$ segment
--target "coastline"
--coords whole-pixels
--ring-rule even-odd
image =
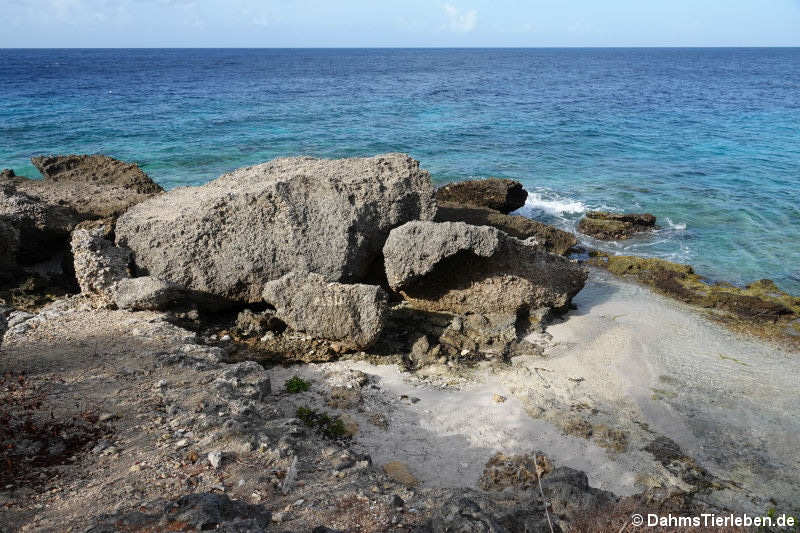
[[[4,376],[22,383],[1,389],[0,407],[20,431],[35,431],[21,442],[16,432],[0,433],[15,461],[33,454],[37,468],[24,459],[0,496],[6,520],[36,532],[62,522],[105,529],[119,523],[167,526],[174,506],[196,521],[219,512],[260,532],[272,522],[303,531],[323,526],[346,530],[356,507],[373,530],[424,531],[507,521],[510,532],[555,518],[564,531],[579,531],[585,517],[613,520],[620,504],[675,513],[796,511],[799,455],[790,439],[800,428],[790,415],[800,408],[792,385],[800,364],[795,351],[731,331],[730,324],[796,322],[793,298],[768,288],[704,307],[684,292],[702,282],[688,266],[596,254],[583,264],[568,257],[575,236],[512,214],[528,196],[517,181],[491,178],[434,189],[428,172],[404,153],[350,159],[285,158],[238,170],[204,186],[163,192],[136,166],[97,156],[60,156],[38,160],[58,187],[6,175],[0,200],[3,245],[12,251],[10,297],[30,303],[33,313],[0,308],[9,325],[3,342]],[[28,285],[43,260],[73,282],[58,296]],[[47,408],[63,430],[63,437],[48,434]],[[42,425],[19,418],[29,400]],[[50,248],[20,238],[24,233],[41,237]],[[543,483],[545,493],[531,492],[533,479]],[[107,213],[104,196],[120,201]],[[606,270],[590,266],[598,258],[608,262]],[[724,295],[740,289],[718,285]]]

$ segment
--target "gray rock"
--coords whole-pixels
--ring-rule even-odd
[[[237,399],[260,400],[270,394],[271,390],[270,380],[266,370],[257,363],[252,361],[248,361],[227,366],[213,382],[213,385],[221,399]]]
[[[492,209],[483,207],[466,206],[449,202],[439,201],[436,222],[464,222],[468,224],[479,226],[491,226],[501,230],[516,238],[523,239],[533,238],[538,242],[548,251],[560,255],[566,255],[569,250],[577,244],[577,239],[573,234],[543,223],[518,215],[508,215]]]
[[[119,281],[130,277],[131,252],[127,249],[115,246],[113,242],[103,238],[99,229],[93,231],[82,229],[78,229],[73,232],[71,244],[74,261],[75,274],[81,289],[82,293],[95,296],[104,304],[108,304],[113,301],[112,290],[115,284]]]
[[[543,492],[550,503],[553,513],[564,523],[569,523],[581,516],[590,515],[598,509],[607,507],[617,499],[611,492],[591,487],[588,482],[586,473],[567,467],[558,467],[542,479]]]
[[[95,533],[110,533],[122,530],[139,531],[163,531],[174,528],[175,524],[179,524],[188,531],[205,531],[209,530],[242,533],[259,533],[266,531],[271,522],[271,513],[264,506],[251,504],[231,499],[227,496],[210,493],[197,493],[187,495],[166,504],[156,502],[146,507],[161,507],[160,512],[146,513],[138,511],[117,514],[100,518],[97,523],[86,530]]]
[[[509,236],[496,228],[485,226],[472,226],[464,223],[415,221],[392,230],[383,250],[387,280],[392,289],[398,291],[416,307],[427,310],[460,313],[476,312],[486,314],[518,314],[542,308],[564,308],[584,285],[587,275],[581,267],[565,258],[548,252],[533,239],[523,241]]]
[[[12,185],[0,183],[0,246],[0,250],[5,249],[8,255],[3,258],[8,269],[20,265],[32,265],[57,255],[67,249],[70,232],[81,219],[77,213],[71,208],[55,204],[48,204],[35,197],[18,190]]]
[[[135,311],[153,310],[157,311],[164,310],[178,303],[183,302],[187,292],[175,284],[147,276],[145,277],[121,279],[110,288],[112,302],[120,309]]]
[[[281,332],[285,329],[285,325],[280,320],[276,318],[274,313],[270,311],[265,311],[258,313],[245,309],[238,314],[235,329],[237,334],[244,337],[255,336],[261,336],[267,332]]]
[[[379,286],[360,284],[349,285],[335,282],[327,282],[323,276],[318,274],[291,273],[279,279],[266,284],[263,293],[263,298],[277,309],[276,316],[296,331],[300,331],[317,338],[339,341],[351,348],[362,349],[371,346],[383,330],[387,306],[387,295]]]
[[[259,302],[266,283],[293,271],[315,272],[330,281],[358,282],[369,274],[391,229],[411,220],[431,220],[435,215],[434,193],[428,172],[420,170],[418,162],[402,154],[387,154],[368,158],[325,160],[304,157],[277,159],[271,162],[235,171],[200,187],[179,188],[137,205],[120,217],[116,229],[117,242],[134,250],[136,265],[153,276],[232,301]]]

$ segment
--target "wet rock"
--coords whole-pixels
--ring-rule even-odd
[[[159,311],[167,309],[186,300],[186,291],[175,284],[147,276],[136,278],[125,278],[118,281],[110,289],[111,299],[118,308],[133,311],[141,311],[148,310]]]
[[[113,286],[121,280],[130,277],[131,252],[127,249],[118,247],[112,242],[101,237],[99,232],[80,229],[73,232],[71,244],[74,261],[75,274],[82,292],[86,294],[98,297],[103,303],[110,303],[113,299],[111,293]]]
[[[164,190],[151,180],[137,165],[120,161],[103,155],[56,155],[31,158],[32,163],[44,176],[44,180],[35,180],[24,178],[12,178],[12,183],[21,191],[39,198],[48,204],[65,206],[74,209],[81,218],[91,219],[118,216],[133,205],[160,193]]]
[[[578,223],[578,231],[585,234],[601,240],[625,240],[640,232],[650,231],[655,228],[656,217],[651,214],[623,214],[604,212],[587,212],[583,219]]]
[[[505,214],[520,208],[525,205],[528,193],[519,182],[511,179],[489,178],[461,182],[445,185],[436,191],[436,202],[448,202],[468,206],[489,208]]]
[[[498,229],[512,236],[523,240],[534,237],[547,251],[560,255],[564,255],[577,244],[577,239],[573,234],[523,216],[515,215],[507,215],[489,208],[464,206],[450,202],[439,202],[436,218],[436,222],[464,222],[468,224],[479,226],[490,226]]]
[[[392,231],[384,247],[385,268],[389,285],[417,307],[430,310],[460,313],[476,312],[488,314],[499,313],[517,315],[541,308],[563,308],[583,286],[587,276],[580,266],[562,257],[547,252],[533,240],[523,241],[509,236],[495,228],[448,222],[441,223],[417,221],[406,224]]]
[[[431,219],[435,216],[434,192],[428,172],[419,169],[418,162],[402,154],[387,154],[370,158],[323,160],[305,157],[277,159],[268,163],[238,170],[202,186],[177,189],[133,207],[118,220],[116,229],[117,241],[133,249],[137,266],[156,277],[228,300],[242,302],[260,302],[265,284],[293,271],[315,272],[329,281],[356,282],[364,279],[374,264],[391,229],[410,220]]]
[[[383,330],[387,301],[386,293],[378,286],[359,284],[349,285],[336,282],[328,282],[319,274],[291,273],[279,279],[265,284],[263,298],[275,307],[277,317],[296,331],[300,331],[315,337],[344,343],[355,349],[363,349],[373,344]]]
[[[635,280],[648,285],[668,296],[710,310],[714,317],[731,328],[772,340],[779,340],[795,347],[800,346],[800,338],[789,333],[789,326],[800,317],[800,299],[781,290],[770,280],[760,280],[742,288],[723,282],[713,283],[696,274],[690,265],[679,264],[659,259],[630,256],[615,256],[593,251],[589,260],[590,264],[606,269],[616,275]]]

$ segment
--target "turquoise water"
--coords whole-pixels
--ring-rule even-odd
[[[691,263],[700,274],[741,284],[768,276],[784,288],[800,295],[800,49],[438,49],[434,50],[0,50],[0,166],[24,175],[37,176],[27,158],[44,153],[102,153],[137,162],[164,187],[203,183],[228,170],[286,155],[351,156],[401,150],[420,160],[439,182],[495,175],[520,179],[532,194],[522,213],[570,229],[587,208],[653,212],[663,228],[653,235],[604,247],[613,251],[654,256]]]

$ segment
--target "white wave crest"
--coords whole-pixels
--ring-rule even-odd
[[[586,206],[581,202],[576,200],[555,198],[546,198],[540,193],[529,193],[528,197],[526,201],[525,209],[534,211],[536,210],[544,212],[551,215],[557,216],[565,214],[576,214],[586,212]]]
[[[686,223],[679,223],[677,224],[673,223],[671,219],[665,216],[665,220],[669,228],[673,230],[681,231],[686,230],[687,226]]]

